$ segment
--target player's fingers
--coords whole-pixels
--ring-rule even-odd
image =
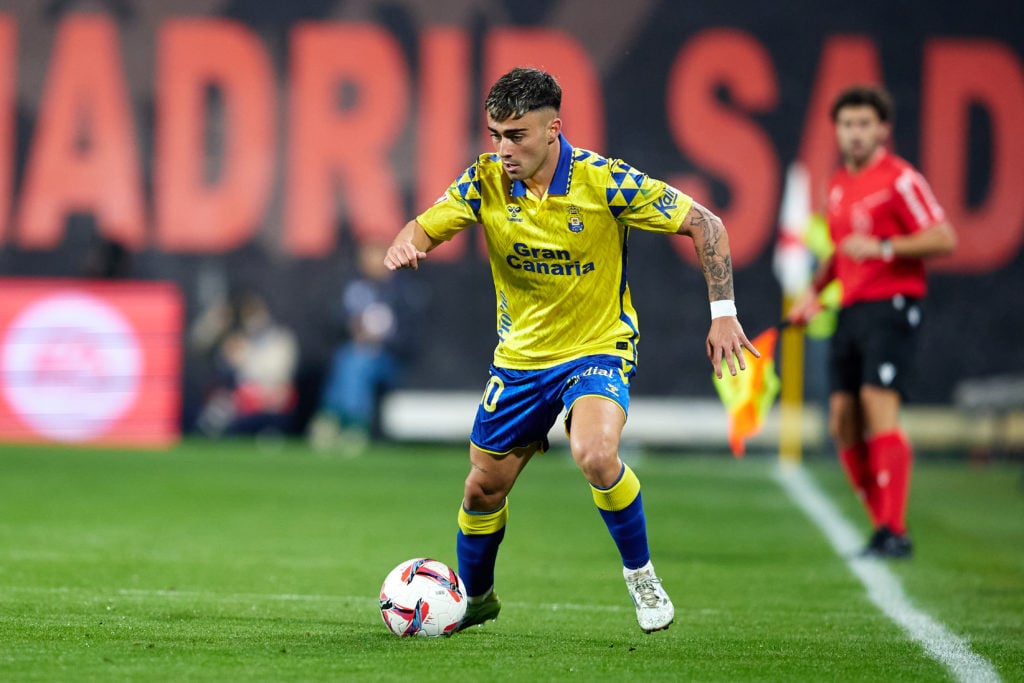
[[[721,355],[717,347],[713,344],[709,337],[706,341],[706,352],[708,357],[712,364],[714,373],[717,378],[721,379],[723,375],[721,364]]]
[[[384,260],[392,270],[401,269],[418,269],[418,260],[426,256],[425,252],[420,251],[416,249],[410,244],[403,244],[390,247]]]
[[[392,245],[386,252],[384,261],[386,266],[391,270],[396,270],[405,267],[405,263],[403,261],[400,250],[396,247]]]
[[[427,257],[427,253],[417,249],[410,244],[408,246],[408,250],[411,267],[414,269],[418,269],[419,261]]]
[[[725,353],[724,353],[726,362],[730,373],[732,376],[736,376],[737,373],[736,364],[734,357],[738,352],[736,352],[731,349],[724,349]],[[742,362],[741,360],[741,368],[742,366]]]
[[[811,317],[809,314],[808,308],[796,303],[787,314],[786,319],[790,324],[801,326],[806,324],[807,320]]]
[[[736,348],[734,352],[737,360],[740,371],[746,370],[745,354],[744,354],[742,345],[741,347]]]

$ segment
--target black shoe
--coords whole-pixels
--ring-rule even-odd
[[[867,544],[860,553],[860,557],[877,557],[886,541],[892,534],[888,527],[882,526],[875,530]]]
[[[911,557],[913,553],[913,546],[911,541],[907,535],[903,534],[890,534],[883,544],[879,557],[894,559],[907,559]]]
[[[875,531],[867,545],[861,553],[861,557],[871,557],[885,559],[904,559],[912,556],[913,549],[912,542],[906,534],[895,534],[886,526],[882,526]]]

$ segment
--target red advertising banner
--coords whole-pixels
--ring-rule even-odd
[[[172,445],[180,436],[181,346],[183,307],[177,285],[161,282],[0,278],[0,407],[0,442],[49,442],[156,447]]]

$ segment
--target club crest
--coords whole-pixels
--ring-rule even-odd
[[[581,214],[582,213],[580,208],[574,205],[570,205],[567,209],[567,218],[568,228],[571,232],[576,233],[582,232],[584,225]]]

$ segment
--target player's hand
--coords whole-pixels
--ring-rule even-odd
[[[744,350],[748,351],[755,357],[760,358],[761,354],[745,335],[737,317],[733,316],[723,316],[712,320],[710,329],[706,341],[706,352],[712,364],[716,377],[723,378],[722,360],[724,359],[731,375],[735,376],[738,370],[746,370]]]
[[[848,236],[840,243],[839,247],[842,252],[856,261],[862,261],[868,259],[882,257],[882,251],[881,240],[871,235],[864,235],[855,233]]]
[[[418,269],[419,261],[427,257],[427,253],[416,248],[411,241],[401,241],[393,244],[388,249],[385,255],[384,261],[387,268],[392,271],[403,269]]]
[[[804,326],[824,308],[820,302],[818,294],[813,288],[808,288],[791,306],[786,316],[786,320],[790,323],[795,325]]]

